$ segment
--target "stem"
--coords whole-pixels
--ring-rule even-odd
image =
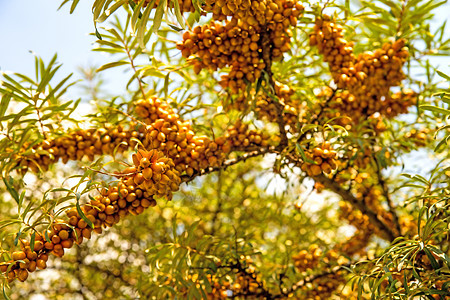
[[[272,57],[271,48],[272,50],[270,35],[268,30],[263,29],[262,38],[262,55],[265,65],[265,71],[268,75],[269,85],[275,89],[275,82],[273,78],[273,74],[271,69],[272,61],[271,57]],[[276,102],[272,100],[276,107],[277,111],[277,122],[280,130],[281,140],[279,145],[279,149],[284,149],[288,144],[287,132],[285,127],[286,125],[283,117],[284,107],[280,102]]]
[[[211,235],[214,235],[216,231],[216,225],[219,213],[223,212],[222,211],[222,203],[223,205],[222,192],[223,183],[222,176],[222,171],[220,170],[217,176],[218,180],[217,184],[216,193],[217,200],[218,202],[211,221]]]
[[[124,41],[126,40],[121,40],[124,46],[124,48],[128,57],[129,61],[137,79],[139,86],[139,88],[142,94],[144,100],[146,100],[146,96],[144,88],[142,82],[142,78],[136,74],[138,73],[132,57],[130,51],[126,42]]]
[[[399,37],[400,37],[402,33],[401,31],[401,27],[404,16],[405,11],[407,2],[407,0],[403,0],[405,1],[402,1],[402,7],[400,13],[400,17],[399,15],[398,22],[396,32],[397,32],[396,36]]]
[[[385,224],[378,216],[378,215],[369,209],[364,203],[360,201],[352,194],[348,191],[343,189],[337,182],[333,181],[324,175],[322,174],[312,178],[315,180],[323,184],[329,189],[342,197],[346,201],[350,203],[364,214],[368,216],[373,225],[380,229],[386,239],[392,242],[397,236],[390,227]]]
[[[375,157],[376,163],[376,167],[377,165],[376,171],[379,183],[381,187],[383,192],[383,196],[384,196],[388,205],[389,211],[389,213],[391,213],[395,227],[396,231],[400,234],[401,234],[401,229],[398,216],[395,210],[395,207],[389,193],[388,187],[384,178],[381,172],[381,169],[378,161]]]
[[[47,139],[47,136],[44,129],[44,125],[43,125],[39,109],[37,106],[37,99],[34,99],[34,109],[35,109],[37,114],[38,122],[40,126],[44,139]],[[35,98],[37,97],[32,97]]]

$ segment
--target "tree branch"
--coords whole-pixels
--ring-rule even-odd
[[[385,180],[381,172],[381,169],[378,161],[375,157],[377,167],[376,170],[378,180],[383,192],[383,196],[384,196],[388,205],[389,211],[392,215],[395,228],[399,235],[401,235],[402,234],[398,216],[395,210],[395,207],[391,198],[390,199],[390,194]]]
[[[342,188],[337,182],[333,181],[324,175],[322,174],[317,176],[313,177],[313,179],[321,183],[326,187],[332,191],[339,195],[346,201],[350,203],[364,214],[368,216],[373,225],[377,227],[384,235],[386,239],[392,242],[397,236],[390,227],[389,227],[372,211],[348,191]]]
[[[271,69],[272,61],[272,48],[270,34],[268,30],[264,29],[262,31],[262,38],[261,36],[262,41],[261,46],[262,44],[262,55],[265,65],[264,71],[267,73],[269,84],[275,91],[275,82],[273,78],[273,74]],[[277,123],[279,128],[281,139],[279,146],[279,149],[284,149],[288,145],[288,141],[286,129],[286,125],[285,121],[283,117],[284,107],[279,101],[273,101],[277,110]]]

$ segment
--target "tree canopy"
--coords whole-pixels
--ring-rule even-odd
[[[353,1],[241,0],[94,0],[92,6],[94,51],[109,55],[110,63],[82,70],[83,82],[72,81],[72,74],[59,75],[61,66],[56,54],[51,58],[35,57],[35,74],[2,73],[0,84],[0,163],[2,182],[0,186],[0,268],[4,299],[30,299],[37,295],[57,299],[450,299],[449,188],[450,166],[448,153],[450,101],[449,76],[437,68],[435,56],[449,62],[450,41],[444,20],[437,20],[434,15],[447,1],[404,0]],[[123,70],[123,94],[113,95],[104,89],[103,76],[115,68]],[[63,0],[58,13],[77,13],[78,0]],[[67,90],[80,85],[80,99],[69,99]]]

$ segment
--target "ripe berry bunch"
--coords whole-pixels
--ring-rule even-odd
[[[178,114],[174,113],[172,109],[165,103],[156,98],[145,101],[139,101],[136,107],[136,111],[139,117],[149,124],[145,129],[146,133],[146,137],[142,144],[150,149],[158,149],[174,161],[176,170],[191,176],[196,172],[204,168],[219,166],[224,160],[232,149],[233,145],[242,147],[251,146],[262,146],[267,145],[267,137],[259,134],[255,131],[248,132],[246,127],[239,127],[237,133],[234,126],[227,131],[227,136],[217,137],[213,140],[205,136],[197,136],[191,128],[190,123],[181,120]],[[238,139],[242,136],[242,141]]]
[[[238,274],[234,283],[230,281],[220,281],[216,278],[212,277],[211,282],[212,291],[208,295],[208,299],[228,299],[230,295],[234,296],[243,295],[248,295],[246,296],[254,295],[255,299],[260,299],[256,296],[261,290],[256,280],[247,274]]]
[[[334,113],[334,117],[339,116],[344,116],[351,117],[351,121],[346,122],[355,124],[365,120],[368,116],[372,117],[374,113],[378,112],[382,117],[391,118],[403,113],[407,112],[408,108],[415,104],[417,99],[416,94],[411,90],[405,90],[391,94],[389,91],[386,97],[381,97],[379,101],[374,101],[368,102],[368,106],[361,106],[360,100],[364,98],[358,97],[346,90],[336,93],[329,103],[328,108],[332,112],[329,117]],[[343,122],[350,119],[346,118],[341,120]]]
[[[310,36],[310,45],[317,47],[320,54],[323,54],[324,61],[328,63],[331,72],[336,83],[340,82],[340,77],[343,73],[343,68],[349,68],[354,66],[355,61],[355,57],[353,53],[353,44],[344,39],[343,26],[336,24],[329,16],[325,15],[322,17],[317,17],[315,22],[314,31]],[[366,75],[361,73],[357,76],[363,80]],[[340,88],[344,87],[339,86]]]
[[[314,148],[310,151],[306,152],[306,158],[313,162],[306,162],[302,164],[302,170],[306,172],[310,176],[316,176],[321,174],[322,172],[326,174],[330,174],[332,170],[337,168],[336,160],[337,156],[337,152],[331,148],[330,142],[324,142],[319,146]]]
[[[300,104],[299,102],[291,98],[295,91],[288,86],[279,82],[275,82],[275,92],[274,96],[268,96],[266,92],[260,91],[254,97],[250,96],[246,93],[240,93],[235,97],[231,97],[231,100],[224,104],[226,110],[236,109],[241,112],[247,112],[251,111],[255,112],[257,118],[261,120],[266,120],[270,122],[278,122],[278,109],[274,99],[271,97],[277,97],[277,103],[283,107],[282,116],[284,123],[289,126],[290,131],[296,129],[299,122]]]
[[[5,274],[9,282],[11,282],[17,278],[18,280],[23,282],[28,278],[28,274],[33,272],[37,269],[44,269],[47,267],[46,263],[48,259],[48,255],[44,248],[44,240],[42,236],[38,234],[36,234],[33,250],[31,250],[30,244],[28,241],[20,239],[19,241],[21,249],[21,251],[16,251],[11,254],[11,260],[4,262],[0,263],[0,272]]]
[[[258,133],[257,131],[248,129],[248,124],[242,123],[239,119],[235,124],[231,126],[227,129],[226,138],[231,144],[234,150],[251,150],[251,148],[256,148],[265,147],[269,145],[269,135],[265,134]]]
[[[302,287],[302,290],[305,290],[305,299],[321,300],[322,299],[329,299],[333,294],[341,285],[345,284],[346,280],[344,276],[342,271],[337,271],[339,272],[328,274],[329,275],[319,277],[313,280],[309,286]]]
[[[405,134],[405,138],[412,142],[413,143],[415,147],[422,147],[426,145],[427,141],[431,139],[433,135],[430,135],[430,129],[428,128],[423,128],[421,129],[413,129]]]
[[[278,102],[283,108],[282,115],[284,123],[288,126],[291,131],[297,128],[297,124],[299,120],[300,109],[301,105],[291,97],[294,93],[293,89],[287,85],[275,81],[275,94],[278,98]],[[256,104],[255,111],[258,117],[266,119],[272,122],[278,122],[278,110],[272,98],[266,94],[261,93],[256,99]]]
[[[92,161],[95,155],[102,155],[112,154],[115,148],[120,153],[135,145],[131,138],[136,138],[141,139],[143,135],[134,129],[132,122],[127,130],[121,125],[115,126],[107,125],[103,128],[83,130],[83,129],[75,131],[65,136],[45,140],[41,143],[35,145],[30,148],[28,143],[23,146],[23,153],[14,158],[22,168],[23,172],[29,169],[34,172],[38,172],[40,168],[45,171],[52,164],[56,163],[60,158],[64,164],[71,160],[81,160],[85,157]]]
[[[416,104],[417,100],[417,93],[410,89],[403,89],[402,91],[391,94],[390,97],[385,98],[383,102],[382,101],[383,106],[380,110],[380,114],[388,118],[392,118],[400,114],[407,113],[408,108]]]
[[[366,232],[367,231],[371,233],[375,232],[376,230],[375,226],[371,223],[368,216],[363,214],[361,211],[354,209],[353,208],[349,203],[341,201],[340,203],[339,201],[340,211],[340,218],[348,221],[350,225],[352,225],[357,228],[364,228]]]
[[[190,60],[194,66],[194,72],[199,73],[203,67],[213,71],[229,66],[231,67],[230,72],[222,78],[220,84],[224,87],[229,87],[232,92],[236,93],[240,90],[244,90],[245,86],[245,79],[252,83],[261,76],[261,71],[267,66],[263,61],[261,50],[261,35],[256,28],[236,19],[233,19],[224,25],[220,23],[216,22],[195,27],[192,32],[185,32],[183,35],[183,41],[177,44],[177,48],[182,51],[182,55],[187,58],[193,56]]]
[[[227,299],[228,297],[228,291],[232,292],[234,285],[233,287],[230,281],[221,281],[215,276],[208,274],[208,279],[210,283],[212,289],[210,293],[208,295],[209,299]]]
[[[205,136],[196,136],[189,122],[181,120],[179,115],[175,113],[167,103],[153,97],[152,99],[139,101],[136,106],[136,113],[145,123],[149,124],[145,129],[145,140],[143,140],[144,146],[149,149],[157,149],[162,152],[174,161],[176,170],[181,173],[185,172],[190,176],[196,171],[212,166],[217,166],[221,164],[227,154],[231,149],[229,144],[223,136],[212,140]]]
[[[100,234],[103,228],[110,227],[117,223],[128,214],[137,215],[142,213],[145,209],[156,205],[155,197],[164,197],[171,200],[172,192],[177,191],[181,180],[172,160],[164,156],[162,152],[155,150],[146,151],[141,149],[133,157],[134,166],[127,168],[121,172],[114,174],[121,179],[117,185],[102,189],[98,195],[90,199],[88,203],[80,207],[83,217],[77,208],[73,208],[66,211],[67,219],[55,219],[48,230],[43,233],[37,233],[32,251],[29,241],[21,240],[22,251],[16,251],[11,256],[11,260],[0,264],[0,269],[2,273],[8,272],[7,276],[11,282],[16,278],[22,281],[26,280],[29,272],[33,272],[36,268],[45,269],[49,253],[59,257],[64,256],[64,249],[70,248],[75,244],[81,244],[84,239],[90,239],[93,231]],[[92,223],[93,228],[88,225]]]
[[[230,0],[232,1],[207,1],[204,10],[213,12],[213,20],[225,21],[225,26],[218,22],[195,27],[192,32],[184,32],[183,41],[178,43],[177,47],[185,58],[193,56],[190,60],[194,66],[194,70],[197,74],[204,68],[215,70],[230,66],[231,70],[227,75],[223,75],[220,84],[225,88],[229,88],[233,95],[245,90],[246,81],[255,82],[261,75],[261,71],[273,60],[280,60],[283,53],[290,49],[289,44],[290,38],[288,30],[288,26],[295,26],[298,16],[303,12],[303,6],[295,1],[290,0],[240,1]]]
[[[153,197],[151,196],[164,197],[168,199],[172,199],[172,192],[177,191],[181,182],[180,176],[180,172],[176,170],[173,160],[167,157],[160,151],[154,149],[147,151],[142,149],[132,156],[135,166],[126,169],[122,172],[133,174],[132,177],[133,183],[144,191],[144,196]]]
[[[357,113],[356,117],[370,116],[376,112],[385,113],[389,118],[406,111],[407,107],[413,104],[411,100],[396,96],[391,97],[390,87],[399,85],[404,76],[402,68],[408,56],[408,50],[403,39],[398,40],[392,43],[385,43],[382,47],[373,52],[369,51],[359,54],[357,58],[353,53],[353,44],[344,39],[343,28],[328,16],[325,15],[316,19],[314,31],[310,36],[310,44],[315,45],[328,63],[334,80],[338,87],[347,90],[347,94],[337,95],[334,107],[339,111],[343,111],[345,115],[351,115]]]

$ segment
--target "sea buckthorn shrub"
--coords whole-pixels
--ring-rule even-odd
[[[0,229],[0,271],[4,296],[19,299],[45,293],[51,298],[116,299],[129,298],[158,299],[398,299],[415,298],[446,299],[449,295],[448,204],[447,101],[449,97],[434,76],[450,79],[443,72],[434,72],[429,55],[445,55],[450,43],[444,39],[444,26],[432,33],[432,10],[443,3],[394,1],[369,3],[313,2],[290,0],[146,0],[118,1],[93,2],[95,51],[107,53],[112,61],[91,72],[83,70],[87,88],[81,101],[68,100],[69,76],[56,83],[54,76],[59,67],[56,55],[48,64],[36,57],[36,80],[24,74],[2,74],[0,85],[0,167],[2,171]],[[100,74],[118,66],[124,68],[124,94],[102,90]],[[111,20],[112,13],[124,16]],[[108,19],[110,27],[99,25]]]

